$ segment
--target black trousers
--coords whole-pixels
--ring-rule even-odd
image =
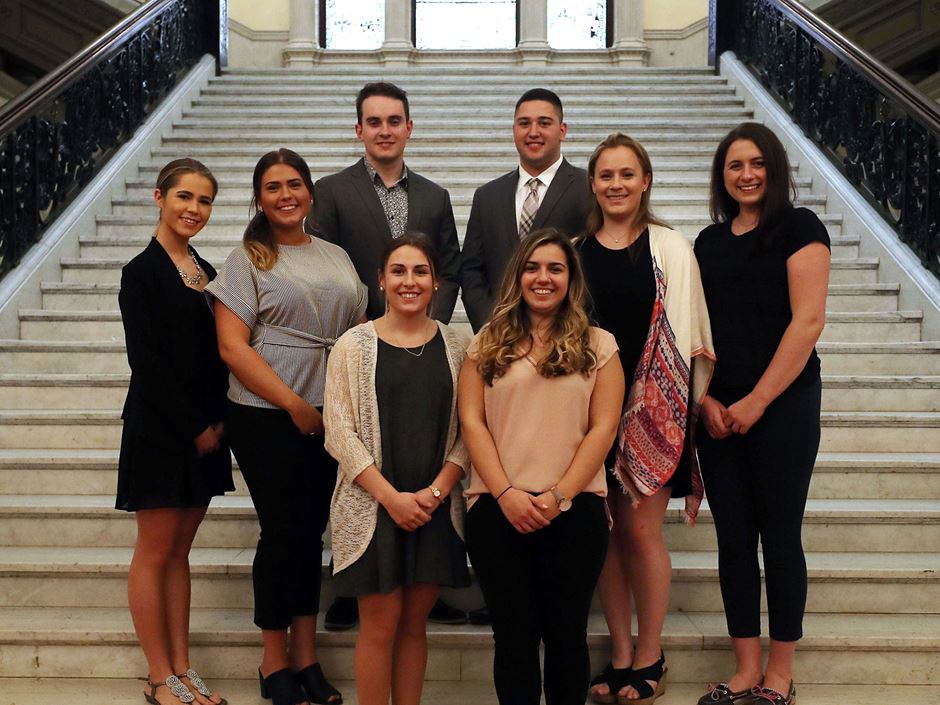
[[[467,548],[491,616],[495,642],[494,683],[500,705],[539,705],[542,687],[539,650],[541,642],[545,647],[544,689],[546,705],[584,705],[590,677],[589,653],[586,641],[587,623],[593,592],[604,561],[608,540],[608,529],[603,497],[583,492],[574,499],[572,508],[559,516],[547,527],[530,534],[521,534],[512,527],[491,495],[482,495],[468,512],[466,523]]]
[[[781,641],[796,641],[802,637],[802,624],[807,592],[807,572],[801,537],[801,529],[809,485],[820,441],[821,384],[818,379],[813,385],[789,388],[774,401],[747,434],[735,435],[723,440],[712,439],[700,423],[697,435],[699,459],[709,505],[715,521],[719,551],[719,577],[729,634],[736,639],[760,636],[760,571],[757,552],[759,540],[763,555],[767,594],[770,638]]]
[[[231,446],[252,498],[261,529],[253,565],[254,623],[262,629],[279,630],[289,628],[292,618],[318,614],[322,571],[322,536],[329,518],[329,507],[336,480],[337,464],[323,448],[323,436],[307,436],[300,433],[285,411],[252,407],[229,403],[226,424]]]

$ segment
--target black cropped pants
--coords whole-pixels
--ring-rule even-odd
[[[279,630],[288,628],[294,617],[316,615],[319,610],[322,569],[322,539],[329,517],[329,507],[336,480],[337,464],[324,448],[322,436],[301,435],[286,411],[245,406],[229,402],[225,427],[235,456],[244,477],[257,513],[261,529],[253,564],[254,622],[260,629]]]
[[[542,688],[539,648],[544,643],[544,685],[546,705],[584,705],[590,678],[589,654],[586,641],[587,623],[593,592],[605,558],[608,540],[608,528],[603,497],[583,492],[575,498],[571,509],[555,518],[549,526],[529,534],[521,534],[512,527],[491,495],[481,495],[466,516],[467,548],[491,616],[495,643],[494,683],[500,705],[539,705]]]
[[[735,434],[723,440],[712,439],[701,423],[697,432],[698,454],[709,505],[715,521],[719,553],[719,578],[729,634],[733,639],[760,636],[760,569],[758,561],[758,541],[763,552],[768,608],[770,638],[780,641],[796,641],[802,637],[802,624],[807,592],[807,570],[801,539],[801,528],[811,476],[820,442],[821,383],[817,379],[813,385],[789,388],[774,401],[746,435]],[[737,400],[719,398],[723,403]]]

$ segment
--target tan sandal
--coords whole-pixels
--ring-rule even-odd
[[[156,698],[156,692],[159,687],[167,687],[174,696],[182,703],[194,703],[195,697],[193,694],[180,680],[176,675],[170,675],[163,681],[155,683],[151,681],[147,678],[146,683],[150,689],[150,693],[144,693],[145,700],[151,705],[163,705]]]
[[[190,681],[192,688],[201,695],[209,700],[216,705],[228,705],[227,700],[219,695],[220,701],[214,701],[210,699],[213,694],[204,681],[194,669],[190,668],[183,674],[178,674],[177,678],[181,679],[186,678]]]

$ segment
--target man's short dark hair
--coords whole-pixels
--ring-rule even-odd
[[[389,82],[372,82],[364,85],[357,95],[356,101],[357,123],[361,125],[362,121],[362,104],[368,98],[376,96],[387,97],[401,101],[403,105],[405,119],[410,121],[410,114],[408,98],[406,91],[395,85]]]
[[[533,88],[525,92],[519,99],[516,104],[514,112],[517,111],[522,103],[530,101],[545,101],[550,103],[556,108],[559,117],[559,121],[563,121],[563,108],[561,100],[557,94],[550,90],[542,88]]]

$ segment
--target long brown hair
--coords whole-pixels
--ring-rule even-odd
[[[258,269],[265,271],[270,270],[276,262],[278,257],[277,243],[267,218],[260,206],[260,198],[263,176],[270,167],[277,164],[286,164],[297,171],[311,195],[313,191],[313,183],[309,167],[304,159],[291,149],[281,148],[267,153],[260,158],[255,167],[252,180],[253,193],[250,209],[252,216],[243,235],[243,245],[249,258]]]
[[[534,230],[523,240],[508,264],[503,277],[498,298],[491,321],[480,333],[476,360],[480,374],[489,386],[506,372],[511,364],[526,354],[532,332],[527,308],[522,293],[521,278],[526,265],[535,250],[545,245],[558,245],[565,254],[569,273],[568,292],[552,323],[549,333],[550,343],[549,351],[537,367],[539,374],[546,377],[561,376],[577,372],[588,375],[597,364],[596,354],[590,347],[590,323],[585,308],[587,288],[580,259],[569,237],[555,228]]]
[[[598,145],[590,157],[588,163],[588,173],[590,180],[594,179],[597,162],[605,150],[621,147],[629,148],[637,157],[644,175],[650,175],[650,185],[642,195],[635,222],[640,225],[645,226],[652,224],[668,227],[666,223],[655,216],[651,209],[650,202],[653,180],[653,169],[649,155],[641,143],[625,134],[618,132],[609,135]],[[587,219],[586,228],[586,235],[594,235],[602,228],[604,221],[604,215],[595,196],[592,210]]]
[[[710,216],[714,223],[731,222],[738,214],[740,207],[724,186],[724,169],[728,151],[733,143],[738,140],[751,141],[763,155],[766,176],[766,184],[758,226],[761,230],[761,244],[766,247],[773,241],[781,216],[792,208],[798,192],[786,151],[779,139],[772,130],[759,123],[745,122],[732,129],[719,143],[712,162],[710,192]]]

